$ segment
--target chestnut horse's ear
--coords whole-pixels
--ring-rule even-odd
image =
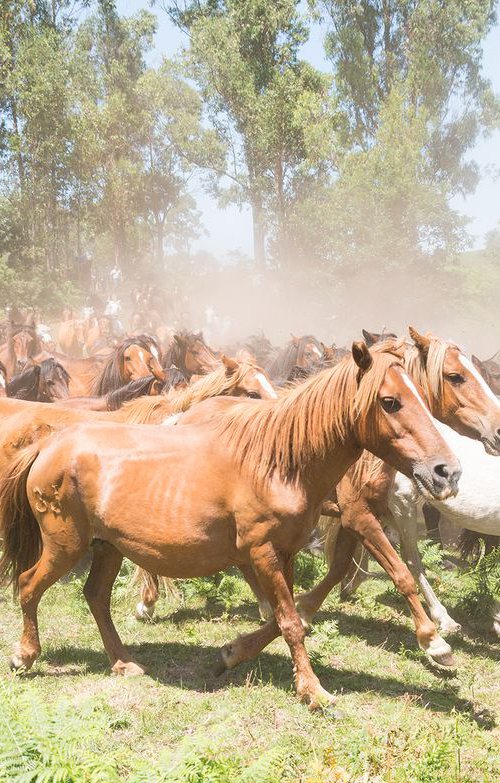
[[[230,375],[236,372],[239,366],[237,361],[229,357],[224,354],[220,356],[222,362],[226,369],[226,374]]]
[[[292,333],[289,334],[291,334],[292,342],[295,346],[299,346],[298,345],[301,340]]]
[[[352,354],[355,362],[359,368],[363,371],[368,370],[372,364],[373,359],[367,346],[365,342],[359,341],[355,341],[352,345]]]
[[[379,341],[380,335],[373,333],[372,333],[368,331],[363,328],[362,331],[363,337],[367,346],[370,347],[372,346]]]
[[[430,345],[430,338],[420,334],[413,326],[409,326],[409,333],[411,338],[414,342],[419,351],[425,355],[427,355]]]
[[[322,342],[320,342],[321,347],[323,352],[324,359],[328,361],[328,360],[332,360],[334,357],[334,348],[327,345]]]

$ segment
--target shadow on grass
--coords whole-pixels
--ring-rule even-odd
[[[241,665],[219,677],[214,676],[213,669],[219,658],[219,648],[212,646],[191,645],[183,643],[147,643],[129,646],[129,651],[136,660],[146,667],[147,675],[162,684],[198,692],[216,693],[225,690],[229,684],[236,687],[248,687],[248,682],[270,685],[288,691],[292,688],[292,669],[290,657],[279,653],[263,653],[254,661]],[[495,725],[494,718],[490,715],[476,710],[472,702],[459,696],[456,691],[458,686],[447,685],[445,689],[409,683],[395,677],[341,668],[332,668],[316,662],[314,668],[324,686],[333,691],[340,691],[344,694],[353,693],[374,693],[390,698],[413,697],[423,709],[446,713],[457,711],[468,717],[483,728],[491,728]],[[42,672],[33,671],[24,676],[31,678],[59,676],[71,676],[94,673],[101,674],[110,671],[106,655],[93,649],[69,646],[51,652],[49,664],[57,670]]]

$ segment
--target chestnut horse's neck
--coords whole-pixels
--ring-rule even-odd
[[[378,392],[389,367],[400,362],[393,353],[380,351],[358,385],[358,370],[351,357],[332,369],[327,369],[288,391],[276,402],[262,402],[257,405],[246,402],[236,404],[225,410],[215,424],[239,463],[256,483],[265,484],[275,477],[286,483],[302,485],[305,490],[324,498],[331,486],[333,477],[342,475],[361,452],[358,440],[359,433],[375,432],[377,425],[376,403]]]

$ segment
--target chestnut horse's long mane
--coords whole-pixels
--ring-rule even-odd
[[[358,382],[359,370],[352,357],[348,357],[332,369],[326,369],[302,383],[283,392],[278,401],[242,402],[222,414],[215,425],[233,450],[236,460],[253,475],[254,480],[265,484],[276,471],[282,480],[294,482],[315,457],[325,454],[337,444],[344,444],[354,425],[360,433],[367,432],[369,427],[376,427],[377,417],[372,415],[378,392],[389,367],[396,364],[402,366],[400,343],[382,343],[371,349],[373,363]]]
[[[179,390],[172,389],[164,396],[140,398],[124,404],[122,408],[124,419],[129,423],[156,423],[163,417],[188,410],[192,405],[212,397],[229,395],[242,383],[245,376],[250,369],[261,371],[257,366],[246,362],[238,362],[238,366],[233,372],[229,373],[224,365],[202,377],[185,389]]]

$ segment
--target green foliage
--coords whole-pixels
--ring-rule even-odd
[[[114,783],[120,780],[116,758],[111,754],[102,755],[98,750],[102,737],[111,730],[111,717],[103,704],[95,700],[88,701],[77,708],[66,701],[60,702],[55,710],[51,710],[41,699],[20,694],[15,681],[8,684],[2,681],[0,685],[0,710],[2,729],[0,741],[0,783]]]
[[[466,570],[461,579],[457,591],[458,605],[470,615],[480,615],[489,614],[500,598],[500,551],[497,546],[488,554],[484,554],[484,548],[476,564]]]

